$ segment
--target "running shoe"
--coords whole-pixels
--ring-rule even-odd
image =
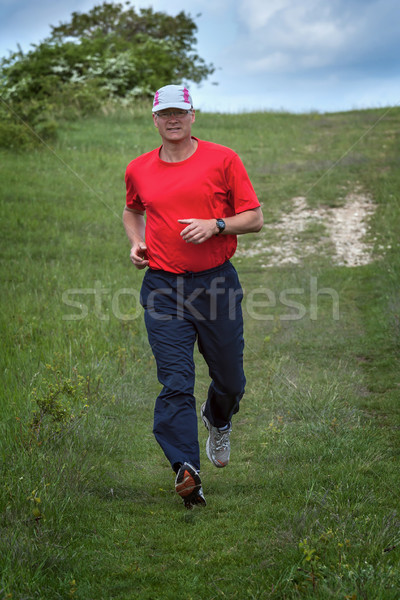
[[[189,509],[193,508],[194,505],[206,505],[206,501],[202,489],[200,476],[195,468],[189,463],[185,462],[178,470],[175,481],[175,491],[182,497],[185,507]]]
[[[191,509],[196,505],[206,506],[206,501],[201,486],[200,488],[195,494],[188,498],[184,498],[184,502],[185,508],[190,509]]]
[[[204,414],[206,403],[203,403],[201,410],[201,417],[203,422],[209,433],[206,445],[206,452],[209,459],[216,467],[220,468],[224,467],[228,464],[230,456],[230,435],[232,428],[230,422],[227,428],[220,429],[212,425]]]

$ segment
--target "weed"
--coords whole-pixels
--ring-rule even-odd
[[[39,387],[32,388],[32,401],[35,406],[29,426],[37,441],[41,443],[47,439],[51,439],[57,436],[78,419],[82,418],[87,412],[89,407],[90,385],[90,377],[86,378],[79,374],[75,368],[71,377],[65,377],[60,369],[52,365],[46,364],[48,375],[42,378]],[[98,393],[99,380],[96,386],[95,397]]]

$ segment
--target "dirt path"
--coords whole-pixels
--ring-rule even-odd
[[[357,191],[347,195],[345,204],[341,207],[321,207],[316,209],[308,208],[305,197],[296,197],[292,199],[293,207],[291,213],[283,214],[277,223],[265,224],[262,233],[250,247],[244,248],[238,248],[237,257],[259,256],[265,260],[261,266],[268,267],[292,264],[301,264],[304,257],[323,253],[332,257],[333,264],[351,267],[368,264],[372,259],[372,247],[364,240],[368,229],[368,220],[376,208],[369,196]]]

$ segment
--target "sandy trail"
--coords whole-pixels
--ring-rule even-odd
[[[282,214],[278,223],[265,224],[261,234],[256,241],[246,248],[238,248],[237,257],[262,257],[264,261],[261,266],[266,267],[294,264],[301,264],[303,258],[316,254],[330,254],[334,265],[343,265],[351,267],[368,264],[372,259],[372,246],[365,241],[365,237],[368,230],[368,220],[374,212],[376,207],[370,197],[357,191],[346,196],[345,203],[343,207],[320,207],[316,209],[308,208],[305,197],[296,197],[292,199],[293,208],[290,213]],[[310,227],[313,232],[311,236],[306,234]]]

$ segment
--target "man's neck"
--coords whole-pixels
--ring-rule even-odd
[[[185,160],[192,156],[197,149],[198,143],[194,138],[190,137],[189,139],[178,142],[171,142],[163,140],[163,144],[160,150],[160,156],[161,160],[168,162],[180,162]]]

